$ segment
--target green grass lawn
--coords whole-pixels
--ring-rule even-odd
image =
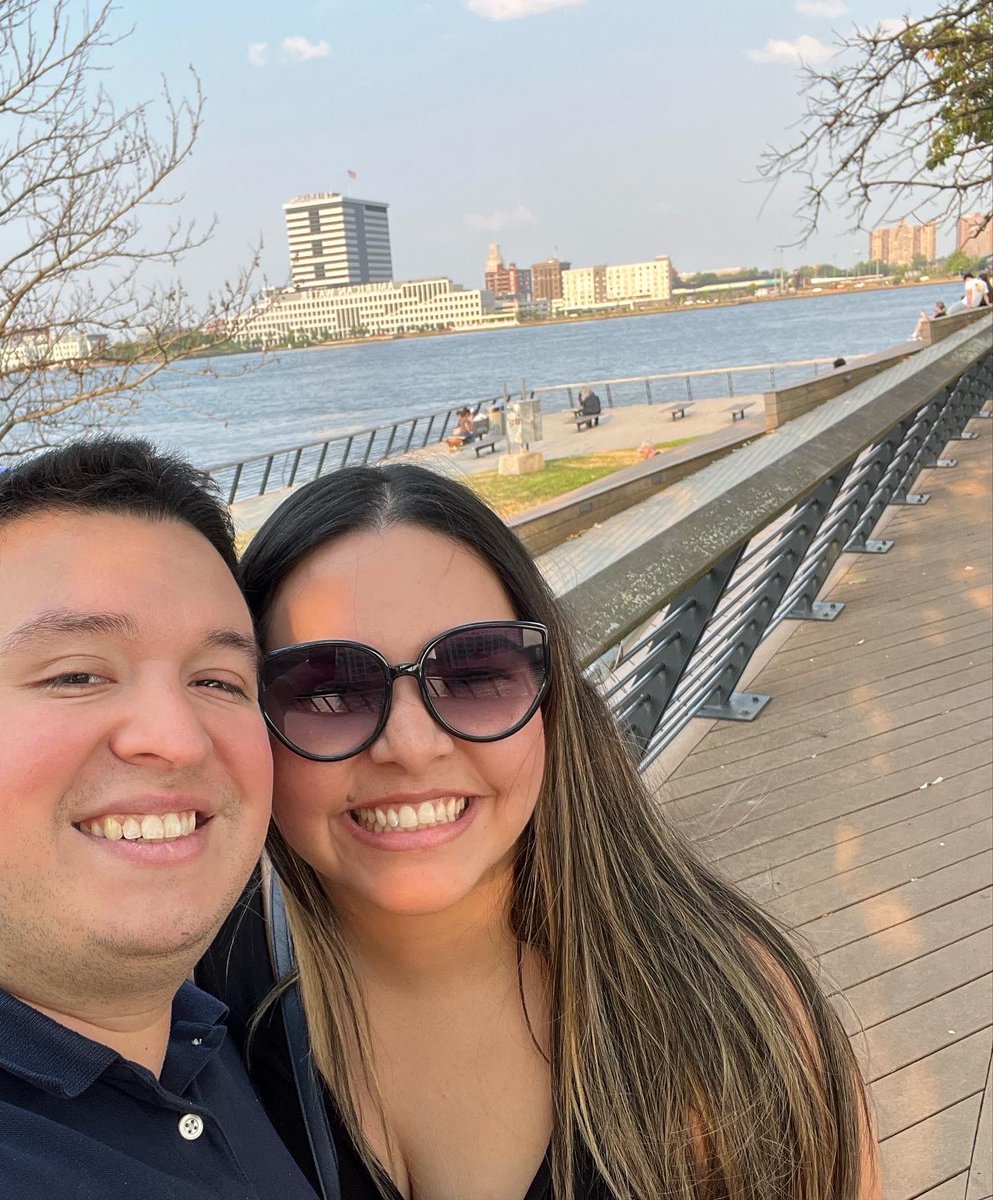
[[[631,465],[641,460],[636,450],[616,450],[549,460],[542,472],[523,476],[501,476],[495,471],[466,477],[464,481],[492,508],[504,518],[511,517]],[[693,441],[694,436],[654,444],[661,453]],[[238,534],[236,541],[238,553],[242,554],[255,532]]]
[[[464,481],[492,508],[506,518],[516,515],[631,465],[641,460],[636,450],[618,450],[549,460],[542,471],[522,476],[502,476],[493,471],[467,477]],[[696,440],[692,437],[657,443],[656,447],[662,452]]]

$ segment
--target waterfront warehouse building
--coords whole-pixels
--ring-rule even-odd
[[[317,193],[297,197],[283,204],[289,248],[292,284],[296,288],[360,285],[391,280],[393,276],[388,219],[388,205],[383,202],[357,199],[334,193]]]
[[[289,341],[324,342],[364,336],[392,336],[420,332],[479,329],[513,322],[515,315],[495,313],[493,294],[485,290],[466,290],[445,277],[403,282],[385,282],[349,287],[290,287],[272,290],[243,318],[237,336],[240,342],[252,345],[280,344]]]

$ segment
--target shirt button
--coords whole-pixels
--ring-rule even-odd
[[[185,1140],[192,1141],[198,1139],[203,1132],[204,1127],[204,1123],[202,1119],[198,1114],[190,1113],[183,1116],[180,1120],[178,1126],[180,1134]]]

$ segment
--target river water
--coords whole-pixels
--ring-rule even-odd
[[[212,378],[202,375],[203,363],[188,363],[160,378],[159,386],[122,425],[126,430],[148,436],[158,444],[182,451],[200,465],[209,465],[449,407],[461,400],[477,400],[519,389],[522,378],[532,388],[568,382],[875,352],[908,339],[920,310],[943,298],[949,305],[961,295],[961,284],[947,282],[930,286],[850,293],[596,321],[556,324],[290,352],[261,359],[251,354],[210,359]]]

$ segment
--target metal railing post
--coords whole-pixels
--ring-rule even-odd
[[[737,547],[673,602],[669,610],[678,613],[673,623],[664,622],[657,635],[664,645],[661,652],[649,651],[650,673],[639,677],[637,689],[617,715],[623,730],[638,760],[642,757],[672,697],[690,662],[702,635],[721,600],[740,559],[742,547]]]
[[[228,500],[229,505],[234,503],[242,473],[244,463],[239,462],[236,466],[233,477]]]
[[[721,672],[718,683],[710,692],[698,710],[699,717],[750,721],[756,717],[768,701],[768,697],[736,692],[735,688],[802,563],[836,497],[847,472],[847,467],[826,480],[797,507],[799,518],[776,551],[776,560],[781,566],[763,582],[756,609],[744,626]]]
[[[262,477],[258,494],[260,496],[265,494],[266,489],[273,463],[273,455],[269,455],[266,462]]]

